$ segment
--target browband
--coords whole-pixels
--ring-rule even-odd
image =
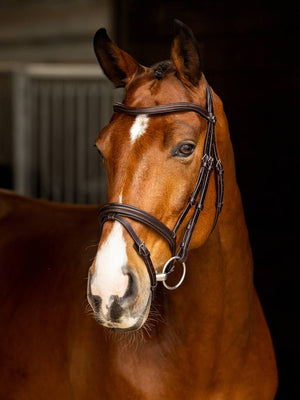
[[[212,112],[210,112],[203,107],[199,105],[193,103],[185,102],[181,102],[163,105],[159,105],[151,107],[132,107],[125,105],[122,103],[117,102],[113,107],[114,111],[117,112],[135,116],[142,114],[153,115],[159,115],[177,112],[184,112],[191,111],[197,113],[207,120],[214,123],[216,122],[216,118]]]

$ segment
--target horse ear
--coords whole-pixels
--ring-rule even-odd
[[[175,26],[175,36],[173,40],[171,52],[171,57],[173,62],[175,66],[179,77],[184,83],[189,85],[198,86],[198,84],[202,74],[201,67],[201,59],[198,45],[193,33],[190,28],[180,21],[178,20],[174,20]]]
[[[107,34],[106,29],[102,28],[95,33],[94,40],[94,50],[99,63],[107,77],[114,83],[116,87],[125,87],[129,82],[143,67],[132,57],[129,54],[122,50],[113,42],[111,40]]]

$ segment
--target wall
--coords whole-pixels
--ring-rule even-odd
[[[113,34],[114,30],[114,1],[109,0],[0,0],[0,121],[1,125],[0,136],[0,187],[9,188],[14,188],[13,169],[13,131],[17,116],[14,108],[13,89],[14,71],[26,70],[28,63],[47,63],[50,69],[51,63],[84,64],[88,63],[100,69],[94,55],[92,43],[94,33],[100,26],[106,26]]]
[[[93,33],[101,26],[106,26],[113,32],[113,1],[107,0],[87,0],[83,1],[69,0],[44,0],[40,1],[28,0],[24,1],[18,0],[8,0],[0,2],[0,44],[1,48],[0,61],[45,62],[95,62],[92,46]]]

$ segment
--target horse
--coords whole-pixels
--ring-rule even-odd
[[[175,399],[187,398],[200,400],[237,399],[274,399],[277,387],[277,368],[271,337],[253,282],[253,261],[240,193],[236,180],[234,157],[227,121],[221,100],[208,84],[204,75],[197,43],[191,29],[176,19],[170,59],[149,67],[143,66],[111,40],[103,27],[94,36],[94,47],[97,58],[105,74],[117,86],[126,88],[123,104],[117,104],[110,123],[101,131],[95,143],[107,171],[108,185],[108,202],[98,210],[98,206],[73,206],[28,199],[6,192],[0,192],[0,243],[2,312],[1,337],[1,374],[0,397],[8,399]],[[86,296],[94,319],[84,310]]]

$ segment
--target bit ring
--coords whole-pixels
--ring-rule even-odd
[[[174,290],[178,288],[182,283],[185,277],[186,273],[186,265],[183,261],[181,264],[182,264],[183,272],[181,278],[177,284],[173,286],[168,285],[166,282],[168,274],[172,272],[174,269],[175,268],[172,269],[168,272],[166,272],[166,270],[170,263],[175,260],[179,260],[181,258],[178,256],[174,256],[167,260],[167,261],[164,266],[161,274],[157,274],[156,277],[157,281],[162,281],[163,285],[169,290]]]

